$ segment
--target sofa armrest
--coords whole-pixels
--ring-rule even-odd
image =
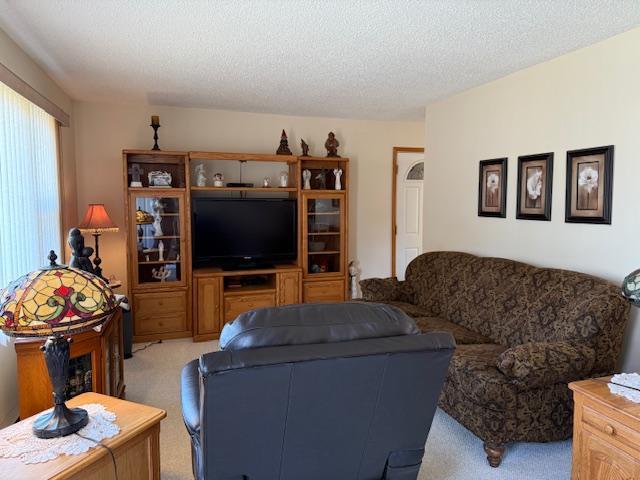
[[[380,302],[399,301],[409,303],[413,303],[413,297],[404,281],[400,281],[395,277],[388,278],[372,278],[359,281],[364,300],[369,301]]]
[[[199,435],[200,431],[200,381],[199,364],[198,360],[192,360],[183,367],[181,374],[181,399],[183,419],[188,431],[191,435]]]
[[[527,388],[535,388],[558,383],[565,383],[584,378],[591,372],[595,361],[595,350],[588,345],[569,342],[534,342],[519,345],[506,350],[498,357],[497,366],[499,370],[513,381],[516,385]]]

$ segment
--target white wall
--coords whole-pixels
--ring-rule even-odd
[[[0,29],[0,63],[6,67],[46,98],[71,115],[72,102],[65,92],[48,77],[44,71]],[[0,391],[0,429],[16,420],[18,413],[18,405],[16,375],[16,357],[13,342],[7,337],[0,333]],[[61,135],[62,173],[66,180],[63,202],[63,210],[70,216],[76,216],[75,179],[75,164],[73,158],[73,133],[71,128],[62,128]]]
[[[153,132],[149,126],[151,113],[160,115],[159,146],[166,150],[193,150],[274,153],[278,146],[282,128],[286,130],[293,153],[300,153],[300,138],[304,138],[311,147],[310,154],[325,155],[324,144],[328,131],[334,131],[341,144],[339,154],[350,157],[350,258],[359,258],[364,276],[386,276],[390,274],[391,253],[390,248],[392,146],[422,146],[424,135],[424,122],[389,122],[255,114],[215,110],[137,105],[120,105],[76,102],[74,106],[78,200],[78,212],[82,214],[89,202],[103,202],[117,224],[124,226],[122,156],[122,148],[151,148]],[[105,275],[115,274],[119,279],[126,280],[125,236],[122,230],[117,234],[106,234],[101,237],[100,249]]]
[[[516,259],[537,265],[572,269],[598,275],[619,284],[625,275],[640,266],[639,242],[640,216],[638,207],[640,148],[640,28],[511,75],[428,106],[426,110],[425,229],[424,242],[425,250],[457,250]],[[564,223],[566,150],[615,144],[612,226]],[[517,156],[555,151],[552,212],[552,222],[515,220]],[[478,164],[480,160],[508,156],[507,219],[481,218],[477,216]],[[632,308],[632,319],[627,336],[623,367],[627,370],[640,370],[640,350],[632,348],[640,341],[638,310]]]

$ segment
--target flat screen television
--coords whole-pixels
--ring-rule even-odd
[[[297,219],[295,199],[263,199],[253,198],[237,199],[202,197],[193,197],[192,202],[192,232],[193,262],[194,266],[217,266],[227,269],[251,268],[270,265],[274,263],[292,261],[297,258]]]

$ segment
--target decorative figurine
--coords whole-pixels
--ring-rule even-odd
[[[139,164],[131,164],[127,172],[131,175],[131,179],[130,186],[132,188],[139,188],[143,186],[141,180],[141,176],[143,173],[143,171]]]
[[[283,128],[281,136],[280,144],[276,152],[277,155],[292,155],[292,153],[288,145],[288,139],[285,131]]]
[[[154,268],[152,270],[152,277],[157,280],[159,280],[163,283],[171,274],[171,272],[165,267],[167,266],[163,266],[158,269]]]
[[[305,139],[301,139],[301,142],[302,156],[307,157],[310,155],[308,153],[309,149],[309,145],[303,140]]]
[[[164,213],[164,208],[165,210],[166,205],[162,199],[160,198],[155,198],[152,202],[152,207],[153,211],[161,214]]]
[[[202,187],[206,186],[206,183],[205,168],[203,163],[199,163],[195,168],[196,178],[196,184],[198,187]]]
[[[288,179],[289,175],[287,171],[282,171],[280,174],[280,187],[285,188],[289,187],[288,186]]]
[[[158,261],[164,261],[164,243],[161,239],[158,243]]]
[[[303,188],[305,190],[310,190],[311,188],[310,184],[311,174],[310,170],[306,169],[305,169],[302,174],[303,180],[304,181]]]
[[[160,150],[159,146],[158,145],[158,137],[159,139],[157,132],[158,128],[161,126],[159,122],[159,116],[155,115],[151,116],[151,122],[150,126],[153,128],[154,132],[154,145],[152,149],[153,150]]]
[[[172,184],[172,177],[169,172],[159,171],[153,171],[148,173],[149,187],[154,188],[171,188]]]
[[[159,212],[155,212],[153,216],[154,216],[153,228],[155,237],[160,237],[164,235],[163,232],[161,224],[162,220],[162,216]]]
[[[319,184],[319,189],[324,190],[326,189],[326,172],[323,168],[315,177],[316,181],[317,179]]]
[[[69,230],[68,239],[68,243],[71,249],[72,257],[68,266],[91,273],[95,273],[90,258],[94,251],[92,247],[85,247],[84,242],[84,238],[81,232],[78,228],[73,228]]]
[[[269,177],[264,177],[263,182],[263,187],[265,188],[269,188],[271,185],[271,178]]]
[[[341,190],[341,178],[343,171],[339,168],[335,168],[337,169],[333,169],[333,171],[335,178],[335,190]]]
[[[224,185],[224,176],[220,173],[216,173],[213,177],[213,186],[216,187],[223,187]]]
[[[357,260],[352,260],[354,261],[349,262],[348,270],[349,274],[350,283],[351,299],[359,299],[359,292],[358,288],[360,271]]]
[[[327,150],[327,157],[340,157],[337,152],[337,150],[340,145],[339,141],[336,138],[334,132],[329,132],[328,137],[325,143],[325,147]]]

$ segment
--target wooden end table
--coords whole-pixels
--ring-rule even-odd
[[[67,402],[69,407],[92,403],[99,403],[116,415],[116,422],[120,428],[120,433],[112,438],[105,439],[101,442],[113,451],[118,471],[118,480],[160,479],[160,462],[159,443],[160,423],[166,416],[166,411],[157,408],[118,399],[113,397],[95,393],[84,393]],[[114,465],[110,453],[104,448],[97,446],[85,453],[77,455],[62,455],[48,462],[28,465],[23,463],[18,459],[0,459],[0,469],[3,478],[28,479],[38,479],[109,480],[115,479]]]
[[[569,388],[574,392],[574,423],[572,473],[572,480],[615,480],[619,479],[640,480],[640,405],[610,392],[607,383],[611,376],[569,383]]]

